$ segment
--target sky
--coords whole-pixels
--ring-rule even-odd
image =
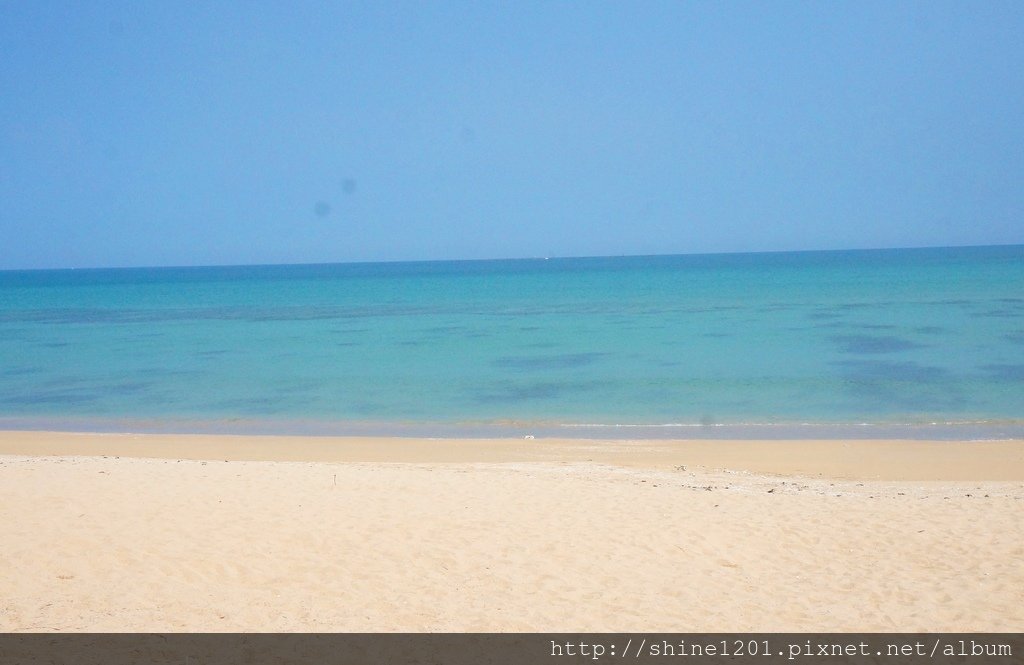
[[[0,0],[0,269],[123,266],[256,264],[761,251],[1024,243],[1024,2],[453,2],[260,2],[71,2]]]

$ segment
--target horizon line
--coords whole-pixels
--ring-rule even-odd
[[[974,249],[1004,247],[1024,247],[1024,242],[1014,243],[904,246],[804,249],[786,249],[764,250],[661,253],[540,256],[469,258],[401,259],[330,261],[247,263],[138,265],[125,265],[16,268],[0,268],[0,273],[10,272],[57,271],[144,270],[200,269],[205,268],[238,268],[353,265],[441,263],[511,261],[534,261],[580,259],[636,258],[715,256],[734,256],[764,254],[794,254],[885,251],[951,249]]]

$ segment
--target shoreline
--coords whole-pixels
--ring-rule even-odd
[[[6,416],[0,418],[0,431],[72,432],[106,434],[213,435],[357,438],[516,439],[527,435],[550,439],[619,440],[835,440],[1007,441],[1024,439],[1024,420],[1008,418],[894,422],[815,422],[811,421],[722,423],[637,423],[563,422],[555,420],[429,421],[320,420],[315,418],[191,418]]]
[[[821,439],[816,440],[592,439],[561,438],[485,439],[247,435],[156,434],[69,432],[0,431],[0,455],[39,457],[88,456],[213,461],[265,461],[331,463],[477,464],[482,463],[592,463],[618,467],[665,470],[686,466],[708,470],[727,470],[769,475],[815,477],[855,480],[921,481],[1024,481],[1024,440],[960,441]]]

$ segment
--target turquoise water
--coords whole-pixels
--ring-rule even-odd
[[[1024,246],[1007,247],[496,261],[0,272],[0,426],[112,429],[476,434],[501,431],[623,436],[717,436],[749,428],[790,434],[861,428],[887,433],[901,428],[955,436],[1019,436],[1024,430]]]

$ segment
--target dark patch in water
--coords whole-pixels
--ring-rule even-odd
[[[69,342],[43,342],[38,345],[46,348],[61,348],[69,346]]]
[[[945,328],[938,326],[922,326],[913,329],[914,332],[921,334],[940,334],[946,332]]]
[[[526,384],[516,384],[508,383],[497,386],[493,389],[477,393],[473,397],[474,401],[483,404],[503,404],[550,400],[558,398],[570,392],[578,392],[590,390],[602,384],[598,382],[535,382]]]
[[[497,359],[492,364],[497,367],[520,369],[568,369],[581,367],[593,364],[598,359],[606,355],[605,353],[575,353],[544,356],[505,356]]]
[[[702,334],[703,337],[714,338],[724,338],[734,336],[730,333],[718,332],[708,332]]]
[[[873,411],[916,411],[931,412],[961,409],[967,404],[966,396],[950,381],[952,377],[949,371],[943,368],[911,362],[859,361],[844,361],[835,363],[844,379],[843,391]]]
[[[204,374],[198,370],[172,369],[164,367],[142,367],[133,371],[131,374],[146,377],[158,377],[162,378],[191,376],[192,377],[198,377]]]
[[[847,335],[838,335],[828,338],[833,342],[840,346],[841,351],[852,354],[894,353],[922,348],[922,345],[912,341],[893,336]]]
[[[1021,330],[1008,333],[1003,337],[1008,341],[1012,343],[1024,345],[1024,330]]]
[[[1005,309],[995,309],[994,310],[990,310],[978,314],[978,316],[993,318],[1016,318],[1022,316],[1021,313]]]
[[[121,382],[105,385],[100,388],[100,392],[107,394],[128,395],[133,395],[145,392],[153,385],[152,382],[131,381],[129,382]]]
[[[242,316],[227,315],[222,318],[231,319],[240,318],[258,322],[290,321],[300,321],[323,320],[341,318],[338,312],[325,309],[304,309],[295,311],[283,310],[277,310],[265,312],[255,312]]]
[[[833,312],[822,312],[818,311],[816,312],[812,312],[807,314],[807,318],[814,320],[832,320],[841,318],[841,315],[837,314]]]
[[[219,401],[212,405],[218,409],[225,409],[237,413],[254,414],[263,415],[269,413],[277,413],[284,410],[283,399],[279,396],[273,398],[269,397],[239,398]]]
[[[22,376],[41,373],[43,371],[41,368],[32,366],[22,366],[20,367],[11,367],[0,370],[0,376]]]
[[[814,328],[826,328],[854,330],[891,330],[898,327],[890,324],[871,324],[837,321],[829,323],[823,324],[815,324]]]
[[[438,326],[427,328],[422,330],[423,333],[436,334],[448,334],[460,331],[465,328],[462,326]]]
[[[1024,382],[1024,364],[987,364],[980,368],[985,371],[995,380],[1007,382]]]
[[[559,397],[568,390],[567,384],[553,383],[536,383],[522,386],[512,386],[486,393],[479,394],[476,399],[479,403],[503,403],[553,399]]]
[[[66,391],[52,390],[50,391],[40,391],[32,392],[0,398],[0,404],[15,406],[63,405],[77,405],[95,403],[100,395],[73,391]]]
[[[411,307],[389,304],[353,307],[333,306],[238,307],[214,307],[147,309],[116,309],[62,308],[30,310],[0,311],[0,322],[59,323],[145,323],[210,320],[267,322],[282,321],[290,322],[335,319],[354,319],[370,317],[434,313],[438,308],[420,307]]]
[[[874,380],[897,381],[925,383],[937,383],[947,380],[950,375],[949,371],[941,367],[922,365],[913,361],[899,362],[876,361],[870,360],[859,360],[855,361],[839,361],[831,364],[837,366],[846,377],[861,380]]]

